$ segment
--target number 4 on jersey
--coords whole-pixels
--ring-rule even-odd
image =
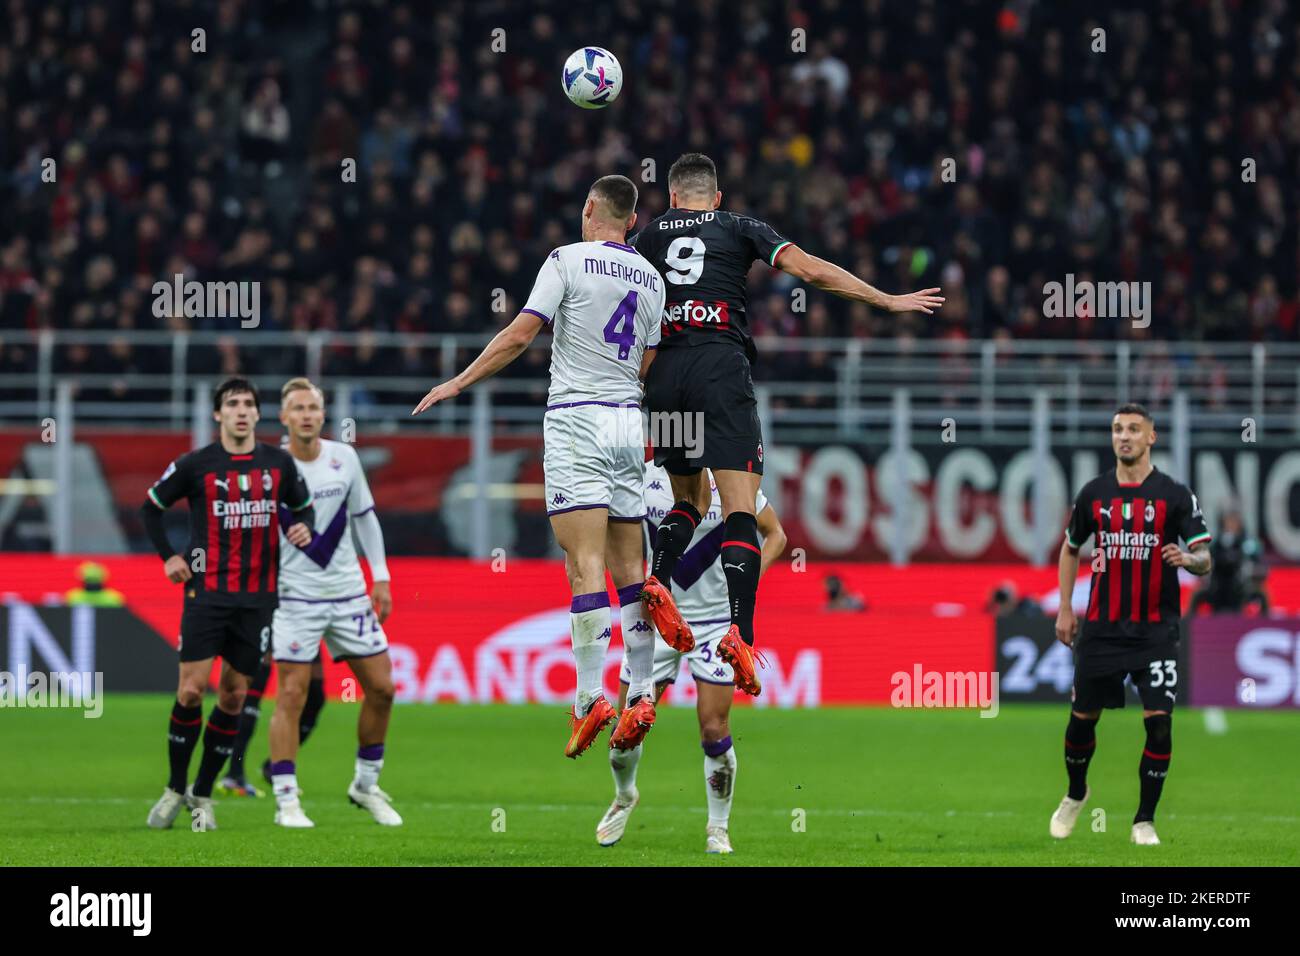
[[[604,327],[604,341],[619,345],[618,360],[627,360],[632,346],[635,342],[635,318],[639,296],[635,290],[630,290],[620,302]]]

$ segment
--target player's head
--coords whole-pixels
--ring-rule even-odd
[[[722,195],[718,188],[717,172],[714,162],[706,155],[696,152],[680,155],[669,170],[668,179],[670,206],[674,208],[684,208],[710,210],[718,208],[721,202]]]
[[[308,444],[318,437],[322,429],[325,415],[323,391],[306,377],[296,377],[286,382],[281,389],[280,422],[284,424],[291,437]]]
[[[240,441],[250,436],[260,418],[260,401],[256,387],[246,378],[236,376],[225,379],[213,392],[213,418],[219,424],[223,437]]]
[[[584,241],[591,241],[595,235],[612,230],[617,231],[622,238],[636,221],[636,207],[638,199],[638,191],[632,180],[620,175],[609,175],[600,178],[592,185],[583,209],[582,233]]]
[[[1135,403],[1126,403],[1118,408],[1112,419],[1111,434],[1112,446],[1118,461],[1127,466],[1135,465],[1148,457],[1156,439],[1155,424],[1150,412],[1142,405]]]

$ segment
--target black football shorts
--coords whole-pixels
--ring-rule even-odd
[[[1137,691],[1145,710],[1173,712],[1180,689],[1178,666],[1178,642],[1172,640],[1153,643],[1143,647],[1125,647],[1099,638],[1080,642],[1075,655],[1075,671],[1071,710],[1084,713],[1125,706],[1125,677],[1129,679]]]
[[[179,655],[182,662],[203,660],[219,656],[233,668],[250,677],[256,674],[262,656],[269,648],[273,607],[255,607],[215,606],[187,601],[181,618]]]
[[[762,434],[749,361],[739,346],[729,342],[710,344],[663,348],[650,366],[645,387],[646,404],[650,414],[649,435],[655,446],[655,461],[671,474],[690,475],[705,467],[763,474]]]

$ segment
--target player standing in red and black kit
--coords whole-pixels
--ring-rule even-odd
[[[278,602],[279,524],[276,509],[281,502],[294,513],[295,523],[284,532],[291,543],[300,547],[310,545],[314,517],[310,492],[288,451],[254,440],[260,404],[254,386],[243,378],[231,378],[219,385],[213,396],[214,418],[219,424],[220,440],[175,460],[149,490],[140,516],[164,564],[168,579],[185,587],[179,650],[179,683],[168,731],[170,774],[167,788],[148,816],[149,827],[170,828],[183,803],[200,812],[197,822],[202,829],[216,829],[210,796],[216,776],[231,753],[248,684],[269,644],[271,619]],[[185,790],[191,757],[199,738],[203,693],[216,656],[223,658],[218,699],[206,726],[200,767],[191,789]],[[189,501],[190,535],[186,555],[175,554],[164,530],[163,512],[182,497]]]
[[[1153,419],[1142,405],[1126,404],[1119,408],[1112,421],[1111,437],[1117,466],[1087,483],[1077,498],[1059,557],[1060,610],[1056,622],[1057,639],[1075,649],[1075,671],[1070,720],[1065,735],[1065,760],[1070,789],[1050,821],[1051,836],[1068,837],[1089,794],[1085,775],[1095,749],[1095,730],[1103,708],[1123,708],[1126,676],[1132,681],[1142,700],[1146,739],[1139,766],[1140,800],[1130,839],[1141,845],[1159,844],[1153,822],[1171,756],[1171,714],[1178,694],[1177,654],[1181,605],[1177,568],[1202,576],[1210,572],[1209,534],[1198,502],[1191,490],[1153,467],[1149,455],[1156,438]],[[1070,603],[1079,566],[1078,549],[1094,534],[1096,553],[1088,608],[1081,628]],[[1181,550],[1177,542],[1181,536],[1189,550]]]
[[[642,594],[651,618],[670,645],[688,651],[694,642],[690,629],[676,608],[671,595],[672,573],[711,502],[711,488],[704,468],[711,469],[721,499],[725,532],[720,555],[728,586],[732,628],[719,644],[719,655],[733,667],[736,685],[755,697],[762,689],[754,669],[753,622],[761,556],[754,506],[763,468],[762,438],[751,372],[756,352],[746,316],[748,271],[758,259],[830,293],[898,313],[917,311],[929,313],[943,304],[936,287],[905,295],[887,295],[831,263],[808,254],[761,221],[721,210],[715,163],[702,153],[685,153],[673,164],[668,177],[670,209],[651,223],[633,240],[634,247],[664,275],[667,290],[659,349],[646,377],[645,398],[652,416],[674,413],[703,416],[703,448],[698,457],[662,444],[655,448],[655,462],[668,471],[676,503],[657,531],[651,571]]]

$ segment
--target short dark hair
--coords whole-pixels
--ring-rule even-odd
[[[685,194],[710,196],[717,191],[717,172],[715,164],[707,155],[696,152],[689,152],[681,155],[670,168],[668,179],[670,188]]]
[[[634,183],[627,177],[620,175],[607,175],[599,179],[592,185],[590,193],[606,205],[611,215],[618,219],[628,219],[635,211],[638,199],[638,191]]]
[[[219,411],[224,401],[228,396],[247,392],[252,395],[255,407],[260,411],[260,399],[258,391],[251,381],[241,376],[232,376],[220,383],[213,392],[213,412]]]
[[[1129,414],[1138,415],[1154,425],[1154,418],[1144,405],[1134,402],[1130,402],[1122,405],[1116,410],[1115,415]]]

